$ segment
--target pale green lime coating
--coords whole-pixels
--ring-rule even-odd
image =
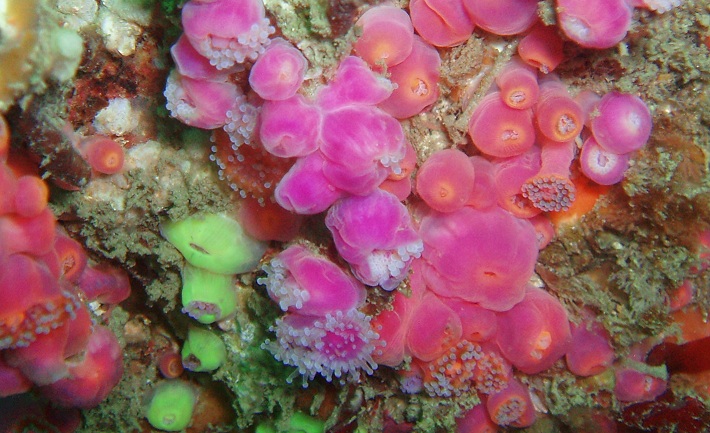
[[[202,213],[177,221],[168,222],[162,225],[161,232],[166,239],[181,252],[185,259],[192,265],[220,274],[237,274],[254,271],[266,249],[266,244],[255,240],[246,235],[240,224],[235,220],[223,214]]]
[[[220,337],[215,333],[208,329],[196,326],[191,326],[188,331],[188,336],[182,348],[181,354],[185,368],[197,372],[206,372],[218,369],[226,361],[226,349],[224,344]]]
[[[187,383],[180,380],[166,380],[157,384],[155,388],[152,390],[145,408],[145,416],[150,424],[157,429],[165,431],[179,431],[183,430],[190,424],[196,399],[195,394],[191,386]]]
[[[284,433],[325,433],[325,423],[318,419],[310,416],[302,412],[297,411],[293,413],[288,421],[288,426]],[[272,422],[263,422],[258,425],[255,430],[255,433],[277,433],[278,431]]]
[[[183,286],[182,291],[182,297],[183,311],[199,322],[206,325],[230,316],[235,312],[237,305],[237,294],[235,288],[234,277],[231,275],[219,274],[187,264],[182,271]]]
[[[309,416],[302,412],[295,412],[290,419],[290,432],[297,433],[324,433],[325,429],[324,422],[316,418]]]

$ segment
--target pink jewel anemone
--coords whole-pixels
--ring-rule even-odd
[[[277,334],[274,341],[267,340],[262,346],[273,354],[275,358],[288,365],[294,366],[303,377],[303,386],[307,387],[307,381],[314,379],[316,375],[320,375],[330,382],[335,378],[344,383],[346,378],[352,381],[358,381],[362,370],[371,375],[378,366],[372,357],[379,344],[379,336],[371,327],[370,322],[371,318],[360,311],[352,309],[345,312],[339,311],[327,314],[323,317],[288,314],[278,320],[271,330]],[[295,372],[288,379],[293,379],[297,373]]]

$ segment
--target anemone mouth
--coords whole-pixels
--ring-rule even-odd
[[[211,254],[208,250],[199,245],[195,243],[190,243],[189,246],[191,248],[202,254],[209,255]]]

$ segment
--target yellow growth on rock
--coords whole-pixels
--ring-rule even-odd
[[[12,103],[15,97],[28,88],[29,84],[29,79],[32,75],[32,64],[31,57],[37,41],[38,17],[38,0],[0,0],[0,112],[5,111]]]

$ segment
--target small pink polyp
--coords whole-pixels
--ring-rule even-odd
[[[622,154],[637,150],[644,146],[649,139],[652,127],[652,117],[647,105],[637,96],[615,92],[611,92],[604,95],[596,106],[598,115],[591,118],[591,130],[598,144],[609,152]]]
[[[475,26],[466,13],[461,1],[441,0],[412,0],[409,5],[412,22],[418,34],[426,41],[436,46],[447,47],[458,45],[467,40],[471,35]]]
[[[501,71],[496,77],[495,81],[500,91],[500,96],[502,101],[511,108],[520,109],[525,109],[532,108],[538,97],[539,89],[536,70],[522,62],[520,58],[513,58]]]
[[[614,393],[618,400],[624,402],[637,402],[652,401],[665,392],[668,386],[667,381],[663,378],[651,375],[630,367],[620,367],[615,372],[615,382]]]
[[[184,33],[171,48],[171,55],[175,63],[177,70],[181,75],[200,80],[204,80],[225,81],[227,76],[234,71],[230,69],[219,70],[208,61],[210,60],[201,55],[190,43]]]
[[[498,157],[507,157],[519,155],[532,147],[535,141],[535,132],[532,119],[532,111],[514,109],[504,103],[499,92],[493,92],[484,97],[476,108],[469,122],[468,131],[475,146],[482,152],[488,155]]]
[[[411,53],[414,36],[414,30],[409,16],[403,9],[387,4],[382,4],[374,7],[366,11],[358,20],[355,25],[361,28],[362,33],[353,45],[354,51],[372,67],[383,64],[389,67],[400,63]]]
[[[567,352],[572,340],[571,333],[566,311],[558,300],[543,290],[529,287],[523,300],[509,310],[499,314],[496,341],[504,356],[517,368],[527,374],[536,374],[550,367]]]
[[[473,191],[475,174],[474,169],[467,155],[458,149],[446,149],[434,153],[424,162],[417,173],[416,182],[416,190],[418,194],[431,208],[441,212],[451,212],[462,208],[469,200]]]
[[[555,26],[546,26],[542,24],[538,24],[522,39],[518,45],[518,54],[526,63],[536,68],[541,72],[545,74],[552,72],[564,60],[563,47],[564,43],[560,37]]]
[[[375,105],[387,99],[395,88],[388,79],[374,73],[363,59],[355,56],[347,56],[340,64],[333,79],[325,86],[320,89],[316,95],[316,105],[323,110],[337,109],[347,105],[354,104]]]
[[[557,142],[568,142],[574,140],[580,133],[584,125],[584,113],[579,105],[575,100],[571,98],[564,84],[552,78],[540,84],[540,94],[535,109],[535,117],[538,130],[548,139]]]
[[[185,34],[195,49],[201,54],[209,59],[211,64],[218,69],[226,69],[238,63],[243,63],[246,59],[255,60],[269,42],[269,35],[275,31],[269,24],[262,1],[258,0],[213,0],[207,1],[194,0],[186,2],[182,10],[182,22]]]
[[[604,371],[611,365],[614,360],[615,355],[614,350],[609,341],[609,335],[602,326],[595,322],[584,322],[572,328],[572,343],[566,355],[567,366],[572,373],[579,376],[590,376],[598,374]]]
[[[613,47],[624,38],[631,24],[632,8],[623,0],[600,0],[593,2],[582,0],[557,0],[557,23],[567,37],[584,47],[600,49]]]
[[[399,119],[411,117],[423,111],[437,100],[439,93],[438,84],[441,61],[438,51],[419,37],[417,35],[413,42],[413,47],[410,55],[400,63],[389,68],[390,80],[397,86],[389,97],[378,106],[391,115]]]
[[[584,142],[579,160],[581,171],[588,178],[598,184],[603,185],[612,185],[621,181],[624,177],[625,172],[629,166],[630,155],[628,153],[619,155],[608,151],[599,146],[594,137],[591,136]]]
[[[345,195],[343,191],[333,186],[323,175],[324,158],[320,152],[315,152],[307,156],[300,158],[296,162],[281,180],[274,191],[274,196],[277,203],[284,208],[292,212],[303,215],[317,214],[324,211],[338,199]]]
[[[413,357],[423,361],[431,361],[435,359],[451,346],[457,343],[461,337],[462,333],[461,321],[457,314],[447,306],[432,292],[426,292],[423,296],[421,301],[413,313],[406,339],[406,346]]]
[[[164,94],[167,100],[166,106],[173,117],[190,126],[205,129],[213,129],[221,127],[229,121],[228,114],[231,110],[237,110],[237,102],[242,93],[233,83],[224,81],[222,82],[216,81],[198,80],[183,76],[174,71],[168,77]]]
[[[537,0],[463,0],[464,7],[468,13],[471,20],[479,27],[494,34],[501,35],[513,35],[521,33],[528,29],[534,24],[537,19]]]
[[[295,95],[304,80],[308,62],[301,52],[290,43],[281,38],[275,38],[268,47],[258,58],[250,70],[249,81],[251,88],[262,98],[266,100],[282,100],[287,99]]]

